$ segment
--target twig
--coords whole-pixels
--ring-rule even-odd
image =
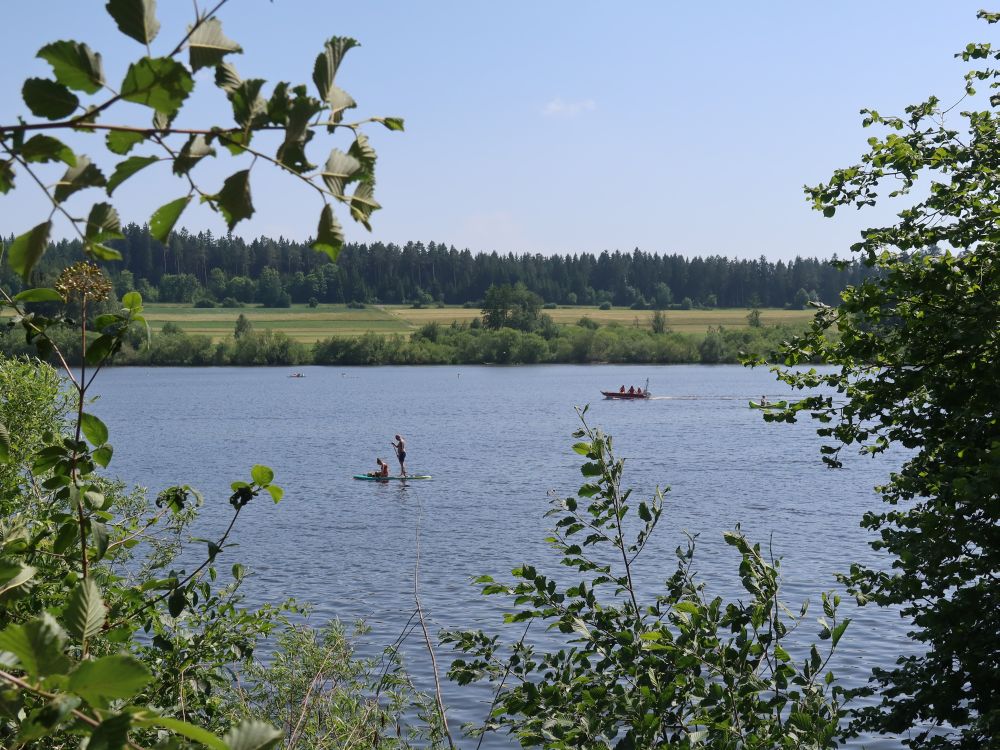
[[[427,630],[419,596],[419,574],[420,552],[419,521],[416,530],[416,558],[414,570],[414,597],[416,605],[416,609],[426,645],[430,656],[435,687],[435,698],[445,734],[450,748],[454,750],[455,746],[448,726],[445,708],[441,691],[441,687],[436,658]]]

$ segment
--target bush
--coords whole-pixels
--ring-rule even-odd
[[[603,302],[599,305],[599,309],[603,311],[611,310],[612,309],[612,305],[610,302],[606,301],[604,302]]]
[[[193,304],[193,308],[214,308],[218,305],[214,301],[206,297],[203,297],[196,300]]]
[[[552,302],[548,302],[542,305],[542,309],[557,309],[558,305],[556,303]]]
[[[319,304],[319,300],[314,296],[309,298],[307,303],[310,308],[317,308]]]
[[[225,297],[221,303],[221,307],[226,308],[240,308],[244,307],[244,303],[241,302],[232,297]]]
[[[356,300],[352,300],[347,302],[346,306],[351,309],[365,309],[366,307],[365,303]]]

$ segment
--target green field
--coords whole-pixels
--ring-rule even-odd
[[[363,309],[352,309],[342,305],[323,305],[313,308],[297,304],[289,308],[264,308],[249,306],[242,308],[196,308],[182,304],[151,304],[146,306],[145,314],[152,330],[157,331],[167,322],[175,323],[188,333],[205,334],[217,341],[232,335],[237,317],[242,313],[251,321],[255,329],[281,331],[296,340],[307,343],[335,336],[355,336],[370,332],[382,334],[408,334],[428,322],[448,325],[454,321],[467,323],[480,315],[480,310],[456,307],[414,309],[408,306],[396,305],[369,306]],[[666,311],[667,323],[670,329],[685,333],[704,333],[709,326],[746,327],[747,309],[735,309]],[[586,316],[603,325],[612,323],[649,327],[652,312],[626,309],[600,310],[594,307],[575,306],[544,310],[556,323],[571,324]],[[783,324],[803,325],[812,318],[812,310],[762,309],[761,318],[763,325]]]

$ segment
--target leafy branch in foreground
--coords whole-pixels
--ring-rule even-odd
[[[355,122],[344,121],[345,113],[357,104],[338,84],[337,77],[344,55],[358,43],[346,37],[331,37],[315,60],[312,79],[318,96],[309,95],[308,86],[279,82],[266,97],[263,79],[243,79],[226,57],[242,52],[240,45],[224,36],[217,13],[226,0],[207,11],[198,10],[188,33],[166,55],[152,56],[151,47],[159,31],[154,0],[110,0],[106,9],[123,33],[145,45],[148,54],[129,65],[117,88],[107,81],[100,53],[77,41],[59,41],[44,46],[37,55],[51,64],[53,78],[28,78],[22,90],[23,101],[35,119],[0,125],[0,195],[13,190],[19,171],[43,192],[51,206],[48,219],[16,237],[9,249],[8,264],[26,280],[46,249],[56,213],[70,222],[89,258],[119,261],[121,254],[104,243],[123,237],[118,213],[111,203],[97,201],[87,213],[69,205],[69,198],[89,188],[103,188],[109,196],[132,176],[156,164],[167,163],[187,187],[184,194],[158,208],[149,220],[152,236],[164,243],[184,210],[196,196],[224,217],[229,229],[255,213],[249,176],[257,163],[267,163],[298,179],[318,196],[321,208],[313,247],[336,259],[345,239],[330,202],[342,204],[354,220],[370,229],[370,215],[380,207],[374,197],[376,153],[361,127],[376,122],[393,131],[403,129],[401,118],[375,117]],[[214,84],[230,102],[232,122],[196,128],[176,128],[173,123],[197,85],[196,76],[200,69],[214,69]],[[197,165],[218,155],[217,146],[249,161],[246,167],[233,172],[218,189],[203,189],[194,178]],[[89,156],[77,152],[49,133],[61,131],[103,139],[107,152],[121,158],[108,173]],[[330,134],[345,132],[352,138],[346,151],[333,147],[321,168],[309,160],[306,147],[322,127]],[[105,123],[106,113],[121,102],[135,103],[150,109],[151,123]],[[254,145],[255,135],[272,131],[281,139],[275,151]],[[43,179],[51,164],[65,171],[55,180]],[[132,154],[136,147],[150,147],[150,153]],[[188,65],[177,58],[187,50]]]
[[[631,491],[621,489],[624,461],[615,457],[610,436],[586,424],[584,408],[574,450],[587,459],[580,469],[586,480],[574,497],[553,500],[549,515],[558,518],[551,542],[576,581],[567,587],[527,563],[513,571],[513,583],[501,583],[486,575],[479,579],[485,594],[507,596],[516,608],[504,617],[507,624],[526,624],[522,637],[511,645],[481,631],[444,632],[441,639],[466,656],[453,662],[448,676],[462,684],[486,680],[495,686],[494,706],[479,732],[508,731],[524,745],[552,748],[743,747],[834,748],[843,711],[841,691],[827,665],[850,620],[837,620],[838,596],[824,593],[820,638],[830,642],[825,654],[813,645],[799,665],[793,658],[792,634],[807,616],[807,604],[794,616],[779,598],[779,562],[769,559],[736,528],[724,540],[740,554],[740,575],[748,600],[726,603],[720,598],[709,598],[693,571],[695,538],[676,550],[677,565],[663,592],[649,597],[650,588],[636,581],[636,564],[663,514],[663,495],[658,491],[650,501],[630,502]],[[528,626],[537,622],[550,633],[535,646],[528,639]]]
[[[823,461],[838,468],[840,450],[849,445],[874,456],[898,445],[908,450],[901,468],[879,489],[886,507],[865,514],[861,524],[878,535],[872,546],[890,557],[875,567],[856,564],[842,577],[860,602],[895,608],[912,623],[913,653],[900,656],[893,668],[873,671],[869,693],[878,693],[879,701],[856,711],[854,729],[902,735],[901,744],[916,748],[995,748],[1000,737],[1000,533],[1000,276],[1000,235],[997,231],[1000,143],[999,96],[990,94],[988,108],[960,112],[961,129],[948,125],[949,110],[934,97],[908,108],[901,118],[864,110],[864,127],[881,127],[859,164],[835,171],[828,183],[806,189],[814,208],[831,217],[840,206],[873,206],[888,183],[892,195],[907,194],[920,179],[929,180],[926,197],[903,211],[893,226],[867,229],[853,248],[875,272],[871,279],[845,292],[838,308],[822,308],[810,331],[785,347],[786,368],[777,368],[778,378],[809,395],[764,413],[770,421],[791,421],[806,413],[821,423]],[[999,52],[989,44],[969,44],[957,57],[984,65],[966,74],[966,96],[974,97],[981,81],[994,93],[1000,85]],[[817,358],[837,367],[820,372],[795,366]],[[993,24],[1000,16],[981,11],[980,17]]]

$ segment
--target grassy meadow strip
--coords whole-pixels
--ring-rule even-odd
[[[384,335],[413,333],[428,323],[469,325],[482,314],[479,309],[456,306],[415,308],[401,305],[377,305],[358,309],[339,304],[321,304],[314,308],[304,305],[293,305],[288,308],[195,308],[185,304],[154,304],[146,306],[146,316],[152,331],[160,331],[165,323],[173,323],[186,332],[206,335],[216,343],[232,336],[237,318],[242,313],[258,330],[265,329],[283,333],[296,342],[310,344],[332,337],[356,337],[368,333]],[[703,336],[712,328],[748,328],[746,308],[703,310],[673,310],[665,312],[668,328],[675,332]],[[584,316],[601,326],[616,325],[650,329],[653,311],[622,308],[601,310],[591,306],[566,306],[543,311],[558,325],[574,325]],[[761,309],[760,313],[762,326],[785,325],[803,328],[812,318],[812,310]]]

